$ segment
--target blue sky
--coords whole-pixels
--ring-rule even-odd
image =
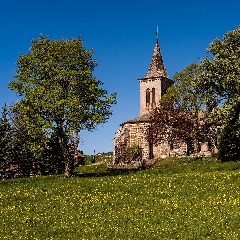
[[[20,54],[27,53],[31,43],[31,39],[35,39],[41,34],[48,36],[53,39],[83,37],[85,48],[94,50],[94,57],[98,59],[99,66],[93,73],[104,83],[103,87],[110,93],[117,92],[118,103],[113,107],[114,114],[108,122],[98,127],[96,131],[79,133],[82,140],[80,147],[86,154],[93,154],[94,149],[98,152],[107,152],[113,150],[113,140],[115,132],[121,123],[139,115],[139,84],[137,79],[144,77],[149,66],[155,42],[155,33],[158,25],[160,47],[168,74],[172,78],[176,72],[180,71],[190,64],[206,56],[206,50],[209,44],[215,37],[222,38],[223,34],[233,29],[240,24],[240,0],[170,0],[166,1],[160,0],[67,0],[0,0],[0,106],[3,107],[4,103],[11,104],[17,99],[16,94],[8,89],[7,82],[13,79],[16,68],[16,62]]]

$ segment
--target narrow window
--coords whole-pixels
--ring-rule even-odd
[[[146,91],[146,106],[149,106],[150,104],[150,91],[149,87]]]
[[[155,88],[152,88],[152,103],[155,103]]]

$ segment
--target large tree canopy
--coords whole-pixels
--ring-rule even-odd
[[[183,70],[182,71],[175,74],[173,78],[174,80],[174,85],[171,86],[167,91],[167,93],[163,96],[162,100],[169,100],[173,102],[178,106],[182,108],[193,112],[193,114],[197,114],[204,104],[202,100],[202,99],[199,98],[198,91],[196,84],[196,80],[195,80],[199,73],[199,64],[195,63],[192,63]]]
[[[236,27],[236,29],[225,34],[222,40],[215,38],[207,50],[208,56],[201,60],[200,64],[193,63],[188,66],[182,71],[178,73],[174,76],[175,84],[169,88],[167,93],[164,99],[171,99],[178,105],[185,109],[190,110],[195,117],[195,124],[198,120],[198,113],[200,109],[205,109],[205,115],[211,122],[220,121],[222,124],[223,129],[220,140],[219,146],[219,158],[223,160],[226,159],[236,159],[240,157],[238,148],[236,142],[240,142],[240,131],[239,127],[240,119],[239,113],[240,105],[240,33],[240,27]]]
[[[240,27],[236,27],[236,29],[225,34],[222,40],[216,38],[210,45],[207,51],[210,55],[202,60],[200,67],[201,69],[201,73],[198,77],[198,85],[201,86],[202,93],[210,103],[213,96],[215,99],[214,105],[219,107],[218,114],[223,125],[223,129],[219,144],[219,158],[222,160],[237,160],[240,156],[239,150],[240,134],[240,128],[239,130],[240,122],[240,96],[239,98],[240,90]]]
[[[235,30],[227,32],[224,36],[222,40],[216,38],[209,46],[207,51],[210,55],[203,59],[200,66],[201,70],[201,74],[198,75],[198,80],[204,95],[210,97],[214,96],[217,104],[221,104],[227,101],[231,101],[238,98],[240,91],[240,27],[237,27]]]
[[[93,70],[97,65],[97,61],[92,58],[93,50],[86,50],[83,45],[83,41],[81,38],[73,39],[63,39],[54,41],[47,37],[39,36],[38,40],[32,40],[30,52],[20,56],[17,62],[18,69],[14,80],[9,83],[10,89],[17,92],[21,96],[23,96],[21,101],[17,102],[14,107],[19,110],[34,128],[49,129],[57,134],[65,161],[65,176],[71,175],[72,169],[72,163],[68,145],[69,135],[71,131],[79,132],[83,129],[93,130],[97,124],[105,123],[112,113],[111,109],[111,105],[116,103],[116,94],[114,93],[107,96],[107,91],[101,88],[102,82],[93,76]]]
[[[214,114],[212,114],[213,103],[215,104],[215,100],[213,96],[208,96],[208,98],[205,96],[198,81],[198,77],[201,72],[200,66],[198,63],[194,62],[181,71],[174,75],[174,84],[168,89],[166,94],[163,97],[161,101],[172,101],[176,107],[181,109],[181,111],[184,111],[191,115],[194,123],[194,129],[191,134],[194,144],[194,152],[197,153],[200,151],[199,147],[199,143],[202,138],[207,139],[206,133],[202,131],[204,129],[203,125],[205,122],[205,129],[207,126],[206,122],[212,122]],[[204,118],[204,122],[201,120]]]
[[[221,137],[218,145],[219,149],[218,155],[221,160],[223,161],[236,160],[240,160],[240,100],[239,98],[236,102],[236,100],[231,102],[232,103],[225,104],[224,108],[220,109],[221,118],[223,123],[223,129],[221,133]]]

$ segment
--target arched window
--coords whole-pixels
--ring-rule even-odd
[[[150,91],[149,87],[146,91],[146,106],[149,106],[150,104]]]
[[[155,101],[155,88],[152,88],[152,102],[154,105]]]

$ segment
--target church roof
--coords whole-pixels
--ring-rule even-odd
[[[131,123],[132,124],[136,123],[149,122],[150,120],[150,112],[148,112],[142,115],[127,121],[119,125],[122,126],[127,123]]]
[[[160,47],[158,43],[158,39],[157,37],[152,57],[150,65],[145,77],[146,78],[150,78],[162,76],[163,77],[169,78],[168,74],[167,73],[166,68],[165,68],[162,56],[160,49]]]

